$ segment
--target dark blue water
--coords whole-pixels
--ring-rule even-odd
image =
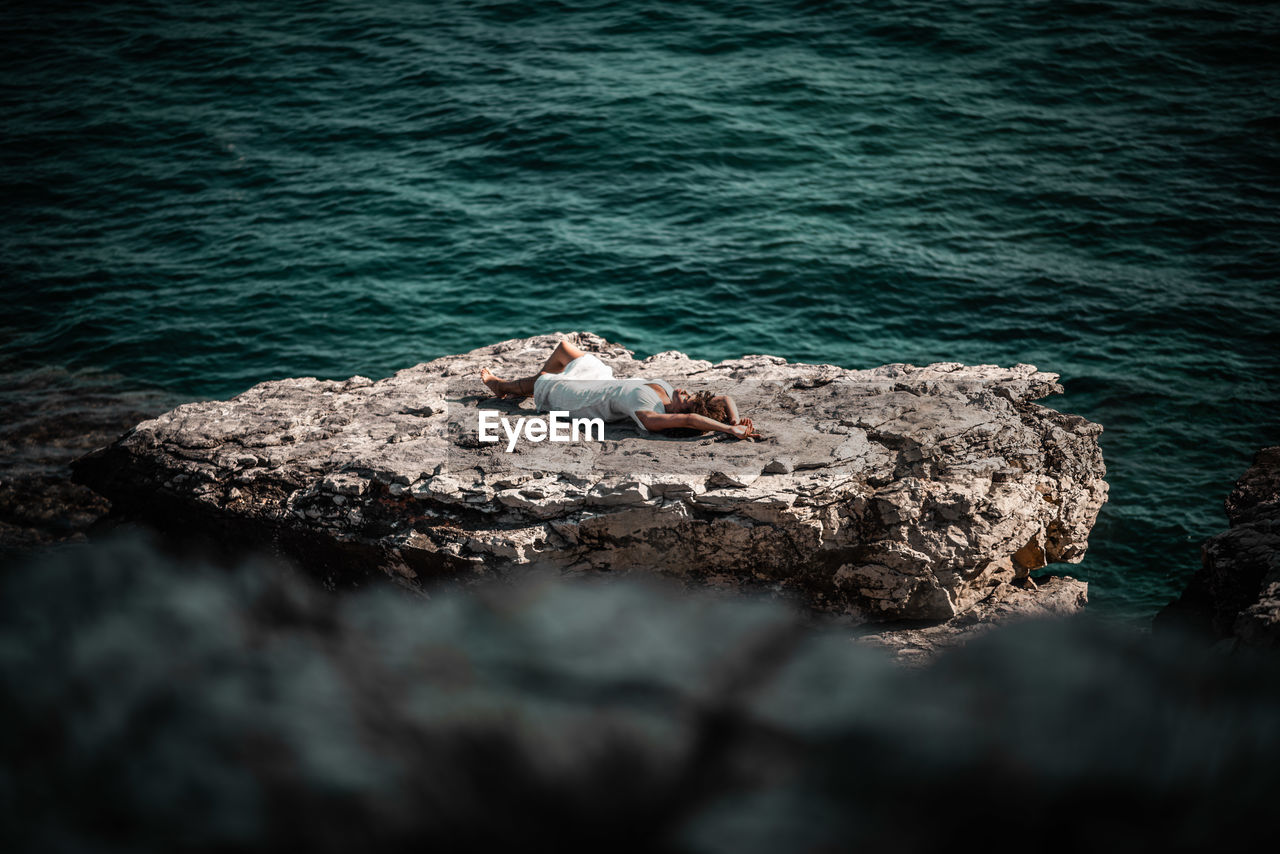
[[[860,368],[891,362],[1030,363],[1061,374],[1068,393],[1050,404],[1102,423],[1112,491],[1084,563],[1069,570],[1091,581],[1095,612],[1139,620],[1173,597],[1198,562],[1198,542],[1225,525],[1220,502],[1257,447],[1280,439],[1280,9],[1250,4],[1174,2],[629,3],[171,3],[38,4],[5,12],[0,72],[0,288],[0,362],[21,368],[96,369],[185,397],[232,395],[261,380],[300,375],[378,377],[430,358],[517,336],[577,328],[596,332],[645,354],[671,348],[712,360],[756,352]]]

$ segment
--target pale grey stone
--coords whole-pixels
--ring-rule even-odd
[[[1029,365],[892,364],[861,371],[755,354],[714,364],[669,351],[639,361],[626,349],[587,332],[515,339],[410,367],[382,380],[299,378],[261,383],[230,400],[188,403],[148,422],[77,463],[77,477],[114,500],[122,514],[189,511],[193,519],[252,522],[280,543],[341,543],[349,549],[352,580],[378,567],[398,584],[418,588],[439,577],[512,577],[532,568],[662,573],[698,584],[743,587],[798,599],[814,609],[866,619],[948,620],[989,601],[1045,598],[1026,583],[1030,571],[1048,564],[1080,561],[1107,490],[1096,424],[1034,403],[1061,390],[1056,376]],[[476,440],[479,408],[493,409],[512,419],[535,414],[532,401],[495,401],[478,379],[481,366],[508,378],[534,373],[562,336],[602,358],[620,376],[660,377],[693,391],[706,388],[731,394],[768,441],[649,436],[624,423],[608,425],[604,443],[521,443],[515,453]],[[1084,584],[1071,581],[1064,602],[1083,603]],[[331,583],[342,585],[344,570],[328,568]]]

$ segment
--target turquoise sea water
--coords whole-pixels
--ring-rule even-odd
[[[1062,375],[1067,395],[1045,402],[1101,423],[1112,492],[1083,565],[1062,569],[1090,580],[1094,612],[1139,621],[1175,596],[1198,562],[1198,542],[1225,526],[1220,502],[1257,447],[1280,440],[1280,9],[1252,4],[1173,2],[644,2],[159,4],[39,4],[5,12],[0,69],[0,361],[8,371],[97,369],[184,398],[232,395],[261,380],[298,375],[379,377],[424,360],[508,338],[558,330],[591,330],[645,354],[672,348],[712,360],[759,352],[861,368],[892,362],[1030,363]]]

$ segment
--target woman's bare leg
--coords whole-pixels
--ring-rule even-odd
[[[481,368],[481,381],[492,391],[497,398],[501,399],[509,397],[529,397],[533,395],[535,380],[541,374],[510,381],[499,378],[486,368]]]
[[[498,398],[515,397],[529,397],[533,395],[535,380],[543,374],[561,373],[570,362],[585,354],[582,350],[567,341],[561,340],[538,374],[510,381],[499,378],[486,368],[481,369],[481,378],[484,383]]]
[[[561,340],[542,368],[540,373],[561,373],[570,362],[585,354],[582,350],[565,340]]]

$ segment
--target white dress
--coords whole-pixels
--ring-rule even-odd
[[[600,418],[607,422],[631,418],[641,431],[649,432],[634,413],[645,410],[661,413],[666,412],[661,397],[648,384],[652,383],[662,387],[669,397],[675,391],[667,381],[638,378],[615,379],[611,368],[592,354],[585,354],[568,363],[562,373],[540,375],[534,383],[534,403],[539,411],[568,411],[573,418]]]

